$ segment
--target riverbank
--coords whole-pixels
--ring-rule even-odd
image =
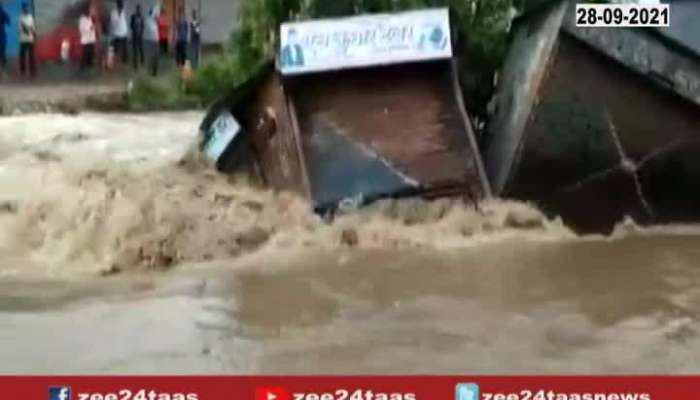
[[[107,82],[69,83],[46,83],[32,84],[22,83],[4,84],[1,89],[3,93],[0,97],[0,115],[18,115],[34,113],[47,113],[56,112],[74,114],[83,111],[124,111],[128,109],[127,94],[128,83],[117,80]]]
[[[162,57],[160,64],[160,74],[158,78],[152,78],[146,74],[143,68],[137,71],[128,66],[121,66],[110,72],[95,70],[84,72],[79,71],[77,66],[52,63],[43,64],[37,77],[33,79],[20,77],[18,71],[14,70],[0,80],[0,116],[17,115],[36,113],[62,113],[73,114],[92,111],[111,112],[140,111],[155,111],[173,108],[166,106],[165,100],[161,98],[149,107],[148,104],[140,104],[137,108],[129,98],[129,94],[134,85],[141,82],[152,82],[152,84],[167,82],[177,77],[175,62],[169,57]]]

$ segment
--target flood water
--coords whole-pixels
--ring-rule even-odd
[[[524,203],[492,201],[478,209],[452,201],[425,202],[414,200],[381,203],[340,216],[332,225],[320,220],[295,195],[274,193],[239,179],[220,176],[192,157],[185,157],[195,138],[200,113],[137,115],[84,114],[79,116],[40,115],[0,118],[0,373],[553,373],[700,373],[700,226],[638,227],[629,221],[621,222],[612,237],[579,236]]]

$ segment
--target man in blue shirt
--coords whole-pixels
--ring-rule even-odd
[[[6,46],[7,42],[6,27],[10,25],[10,20],[8,15],[4,9],[2,3],[0,3],[0,69],[4,73],[5,69],[6,71],[7,63]]]
[[[290,66],[294,66],[299,67],[304,66],[305,62],[303,49],[301,45],[298,43],[296,30],[290,29],[287,35],[287,43],[282,49],[281,54],[281,58],[280,62],[283,67]]]
[[[433,29],[430,35],[430,41],[435,49],[439,49],[441,50],[445,48],[447,44],[447,39],[443,32],[442,28],[438,26]]]

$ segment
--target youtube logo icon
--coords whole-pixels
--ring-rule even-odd
[[[287,390],[283,388],[276,387],[276,388],[267,387],[265,388],[256,388],[256,393],[255,400],[289,400],[289,394]]]

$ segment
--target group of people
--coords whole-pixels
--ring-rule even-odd
[[[174,44],[174,57],[178,67],[196,68],[199,63],[201,51],[201,23],[196,9],[192,10],[190,19],[183,8],[179,8],[173,29],[164,7],[153,7],[144,15],[141,5],[137,4],[133,13],[128,20],[124,0],[117,0],[114,7],[103,21],[88,4],[82,9],[78,24],[80,47],[80,70],[88,70],[94,68],[97,49],[103,50],[106,67],[111,68],[116,57],[126,66],[129,62],[129,46],[131,50],[131,59],[134,70],[146,66],[153,76],[158,75],[160,59],[169,54],[171,39]],[[28,5],[23,3],[21,16],[18,21],[19,31],[19,62],[21,75],[36,75],[36,63],[34,49],[36,38],[36,29],[33,15]],[[7,28],[10,24],[10,18],[0,2],[0,71],[7,71]],[[62,45],[62,56],[67,57],[68,50],[64,52],[63,46],[69,46],[66,40]],[[106,27],[105,32],[97,27]]]
[[[157,75],[159,70],[159,59],[170,52],[171,32],[170,21],[164,8],[153,7],[144,15],[141,5],[137,4],[135,10],[128,20],[123,0],[117,0],[116,5],[109,15],[107,23],[109,27],[109,48],[112,56],[118,57],[124,65],[129,63],[129,40],[131,44],[131,55],[133,67],[138,70],[141,66],[147,66],[152,75]],[[196,9],[192,9],[191,18],[188,19],[184,9],[180,7],[172,37],[175,47],[175,59],[178,67],[183,67],[189,59],[192,68],[196,68],[199,63],[201,48],[201,23]],[[79,22],[81,53],[81,69],[93,68],[94,49],[97,43],[96,20],[89,7],[85,8]]]

